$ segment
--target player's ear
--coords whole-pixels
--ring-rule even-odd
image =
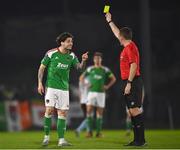
[[[62,45],[65,43],[63,42],[59,43]]]

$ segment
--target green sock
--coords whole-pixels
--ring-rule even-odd
[[[87,122],[88,128],[90,132],[92,131],[93,121],[92,117],[90,116],[88,117],[87,118]]]
[[[66,120],[64,119],[58,119],[57,123],[58,137],[60,138],[64,138],[64,134],[66,129]]]
[[[96,132],[99,133],[101,132],[102,128],[102,117],[98,117],[100,118],[96,118]]]
[[[44,117],[44,127],[45,135],[49,135],[51,126],[51,117]]]

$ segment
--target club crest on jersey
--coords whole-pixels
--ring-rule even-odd
[[[67,69],[68,68],[68,64],[58,63],[57,67],[61,69]]]

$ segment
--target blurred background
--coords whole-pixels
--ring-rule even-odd
[[[108,4],[111,6],[110,10],[113,17],[113,21],[120,27],[127,26],[133,29],[133,39],[139,47],[141,58],[141,71],[145,88],[145,98],[144,102],[145,122],[147,128],[158,128],[175,129],[180,128],[179,110],[180,102],[180,98],[179,94],[180,88],[180,13],[180,6],[178,0],[118,0],[64,0],[42,1],[18,0],[14,1],[6,0],[0,6],[0,76],[0,131],[11,131],[33,129],[42,129],[44,112],[44,102],[43,98],[37,94],[37,73],[40,62],[44,55],[48,50],[57,46],[55,40],[60,33],[67,31],[73,34],[75,38],[73,50],[80,59],[82,53],[89,51],[89,58],[88,65],[92,65],[92,56],[95,51],[102,52],[104,56],[103,63],[113,71],[117,79],[116,83],[107,93],[106,107],[104,115],[104,128],[109,129],[121,129],[125,128],[125,105],[121,93],[121,84],[119,65],[119,55],[122,49],[118,41],[114,36],[105,20],[103,12],[104,5]],[[74,129],[82,119],[83,115],[80,109],[78,94],[78,78],[80,74],[76,70],[72,70],[70,76],[70,101],[71,103],[68,118],[68,127]],[[53,127],[55,127],[56,114],[55,114]]]

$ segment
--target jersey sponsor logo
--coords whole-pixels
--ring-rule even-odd
[[[58,63],[57,67],[63,69],[67,69],[69,65],[68,64]]]
[[[58,57],[55,57],[55,59],[58,59]]]
[[[94,75],[94,78],[98,80],[102,79],[102,76],[100,75]]]

